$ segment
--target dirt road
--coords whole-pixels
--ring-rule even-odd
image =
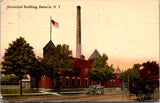
[[[89,96],[84,94],[68,95],[59,95],[61,96],[52,95],[36,96],[22,96],[8,97],[4,97],[4,100],[10,102],[138,102],[138,101],[135,96],[131,97],[131,99],[127,100],[128,92],[126,91],[123,91],[119,92],[106,92],[104,95],[100,96],[99,95],[93,96]],[[155,97],[154,99],[146,100],[146,102],[154,101],[158,101],[159,99],[159,93],[157,90],[155,93]]]

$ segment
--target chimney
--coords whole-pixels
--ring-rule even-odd
[[[80,58],[81,56],[81,7],[79,6],[77,6],[77,25],[76,38],[76,58]]]

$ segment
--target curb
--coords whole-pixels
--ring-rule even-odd
[[[40,93],[23,93],[23,96],[33,96],[46,95],[53,95],[60,96],[64,94],[64,95],[67,94],[65,95],[70,94],[84,94],[86,92],[60,92],[60,94],[59,94],[56,92],[44,92]],[[14,96],[20,96],[20,94],[2,94],[3,97]]]

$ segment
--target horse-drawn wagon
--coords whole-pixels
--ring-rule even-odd
[[[131,96],[135,94],[137,98],[138,99],[140,100],[138,101],[143,101],[147,99],[153,99],[154,97],[154,93],[155,87],[153,82],[151,81],[130,81],[129,84],[129,94],[128,98],[129,100]]]

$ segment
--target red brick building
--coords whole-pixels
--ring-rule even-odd
[[[31,88],[37,88],[38,85],[38,88],[43,88],[47,89],[56,88],[57,85],[60,84],[58,85],[62,88],[87,88],[91,85],[95,85],[98,84],[102,85],[100,81],[93,81],[89,79],[90,72],[92,63],[94,61],[89,60],[85,60],[74,58],[72,59],[76,59],[76,61],[75,65],[79,68],[80,68],[80,75],[76,76],[72,75],[74,76],[61,76],[59,82],[59,84],[58,81],[56,79],[52,80],[46,75],[40,75],[38,79],[38,80],[37,82],[37,78],[33,76],[31,78]],[[117,77],[120,72],[116,72],[121,70],[118,67],[114,72],[114,78],[108,81],[105,81],[104,85],[106,89],[107,88],[119,88],[121,87],[120,82],[120,81],[121,80],[117,79]]]
[[[89,76],[90,74],[91,67],[94,59],[100,57],[100,55],[98,51],[96,49],[91,56],[90,56],[88,60],[80,59],[72,57],[72,59],[76,60],[75,65],[74,63],[75,68],[79,69],[80,71],[80,75],[76,76],[72,75],[72,76],[65,75],[67,76],[61,76],[59,80],[59,84],[58,81],[55,79],[51,80],[51,78],[46,75],[41,75],[37,77],[33,76],[31,76],[31,80],[30,87],[33,88],[43,88],[47,89],[56,88],[58,84],[62,88],[87,88],[91,85],[95,85],[98,84],[102,85],[100,81],[94,81],[90,80]],[[120,81],[121,80],[117,79],[118,74],[122,72],[120,70],[118,67],[114,72],[114,78],[108,81],[105,81],[104,86],[107,88],[120,88]],[[43,48],[43,57],[45,57],[45,55],[48,49],[52,49],[51,50],[55,48],[55,46],[52,41],[49,41],[47,45]]]
[[[81,7],[79,6],[77,6],[77,16],[76,21],[77,19],[76,37],[76,58],[73,57],[72,59],[76,60],[74,67],[80,70],[80,75],[76,76],[72,75],[72,76],[65,75],[67,76],[62,76],[59,78],[59,82],[55,79],[51,80],[47,75],[41,75],[37,77],[33,76],[32,75],[31,80],[30,87],[33,88],[44,88],[48,89],[52,88],[56,88],[58,84],[62,88],[87,88],[91,85],[101,84],[101,82],[99,81],[93,81],[89,79],[91,67],[94,59],[99,57],[101,56],[97,50],[95,50],[91,56],[90,56],[88,60],[85,60],[83,55],[81,55]],[[117,79],[118,74],[122,72],[120,70],[118,67],[114,72],[114,78],[108,81],[105,81],[104,85],[107,89],[108,87],[112,88],[120,88],[120,80]],[[52,50],[56,47],[55,46],[51,40],[50,40],[47,45],[43,48],[43,57],[45,58],[46,53],[48,50]]]

